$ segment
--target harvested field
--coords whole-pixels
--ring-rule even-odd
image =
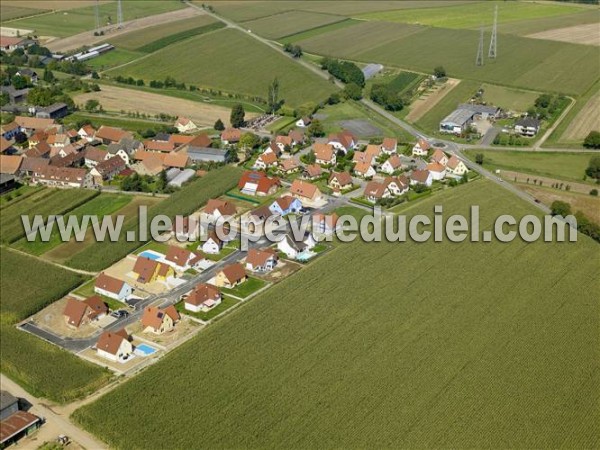
[[[94,6],[97,0],[51,0],[50,2],[47,0],[3,0],[1,5],[14,6],[43,10],[52,10],[54,11],[75,9]],[[116,0],[98,0],[102,4],[114,2]]]
[[[449,78],[447,82],[440,86],[436,85],[432,90],[423,94],[410,105],[410,110],[405,119],[410,122],[416,122],[420,119],[439,103],[450,91],[460,83],[460,80]]]
[[[37,9],[11,5],[4,2],[0,3],[0,13],[1,21],[3,22],[19,18],[26,17],[46,12],[46,9]]]
[[[600,444],[600,418],[597,362],[600,345],[599,325],[597,244],[581,234],[575,244],[527,243],[517,239],[511,243],[365,243],[360,240],[341,245],[207,329],[128,382],[74,412],[74,419],[114,448],[159,448],[165,429],[184,429],[188,431],[169,435],[172,448],[195,448],[200,440],[205,448],[480,448],[545,448],[549,447],[594,448]],[[444,214],[468,215],[469,205],[481,205],[481,225],[487,229],[498,215],[510,212],[517,217],[534,213],[532,207],[489,181],[479,181],[441,193],[412,207],[407,214],[432,214],[434,204],[444,204]],[[202,420],[197,420],[198,403],[202,405]],[[163,400],[175,394],[174,402]],[[448,264],[449,254],[456,265]]]
[[[540,187],[519,183],[517,186],[539,200],[549,208],[554,200],[558,200],[566,202],[570,204],[573,212],[580,211],[587,217],[595,223],[600,224],[600,198],[591,196],[585,193],[581,194],[572,192],[568,192],[550,188],[551,187]]]
[[[124,108],[123,98],[130,99],[132,111],[137,111],[153,115],[163,113],[176,116],[183,114],[191,119],[199,126],[213,126],[216,120],[220,118],[225,123],[229,121],[230,109],[220,106],[151,93],[108,85],[103,85],[101,91],[78,95],[74,96],[75,103],[83,104],[89,99],[97,99],[106,111],[120,111]],[[254,116],[249,112],[248,117]]]
[[[542,39],[588,45],[600,46],[600,40],[599,23],[591,23],[593,24],[580,25],[541,32],[528,35],[527,37],[538,39]]]
[[[597,92],[593,97],[589,99],[583,108],[572,121],[562,136],[560,140],[568,142],[573,141],[582,141],[589,133],[591,131],[595,130],[600,131],[600,92]]]
[[[522,20],[503,24],[502,29],[502,33],[513,34],[524,36],[536,33],[573,26],[595,23],[600,22],[600,11],[591,4],[589,8],[584,8],[579,12],[561,16]]]
[[[253,31],[252,32],[270,39],[275,39],[291,35],[315,28],[345,20],[347,18],[342,16],[300,11],[291,11],[243,23],[243,27]]]

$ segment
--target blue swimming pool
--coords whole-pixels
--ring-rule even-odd
[[[159,259],[165,255],[160,254],[151,250],[145,250],[138,255],[144,257],[154,260],[155,260]]]
[[[158,350],[146,344],[141,344],[136,347],[135,352],[136,353],[141,355],[142,356],[148,356],[156,352]]]

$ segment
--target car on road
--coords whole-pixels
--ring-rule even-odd
[[[115,318],[121,318],[129,316],[129,312],[125,310],[116,310],[111,313],[111,316]]]

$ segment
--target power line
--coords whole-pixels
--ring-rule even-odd
[[[479,43],[476,61],[476,65],[479,66],[483,66],[484,64],[484,57],[483,53],[484,43],[484,30],[483,26],[481,26],[480,33]]]
[[[123,24],[122,4],[122,0],[118,0],[117,20],[117,28],[122,28]]]
[[[100,17],[99,4],[99,0],[96,0],[95,5],[95,12],[96,30],[99,31],[100,29]]]
[[[490,44],[488,56],[490,58],[495,59],[497,55],[497,31],[498,9],[498,5],[496,5],[495,8],[494,16],[494,20]]]

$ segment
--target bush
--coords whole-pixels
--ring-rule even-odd
[[[584,141],[583,146],[587,148],[596,149],[600,149],[600,131],[590,131],[590,132]]]
[[[331,75],[345,83],[354,83],[362,88],[365,84],[365,79],[362,70],[355,64],[351,62],[338,60],[334,59],[324,58],[321,63],[322,69],[327,70]]]
[[[589,195],[594,196],[598,196],[598,189],[592,189],[589,193]]]

